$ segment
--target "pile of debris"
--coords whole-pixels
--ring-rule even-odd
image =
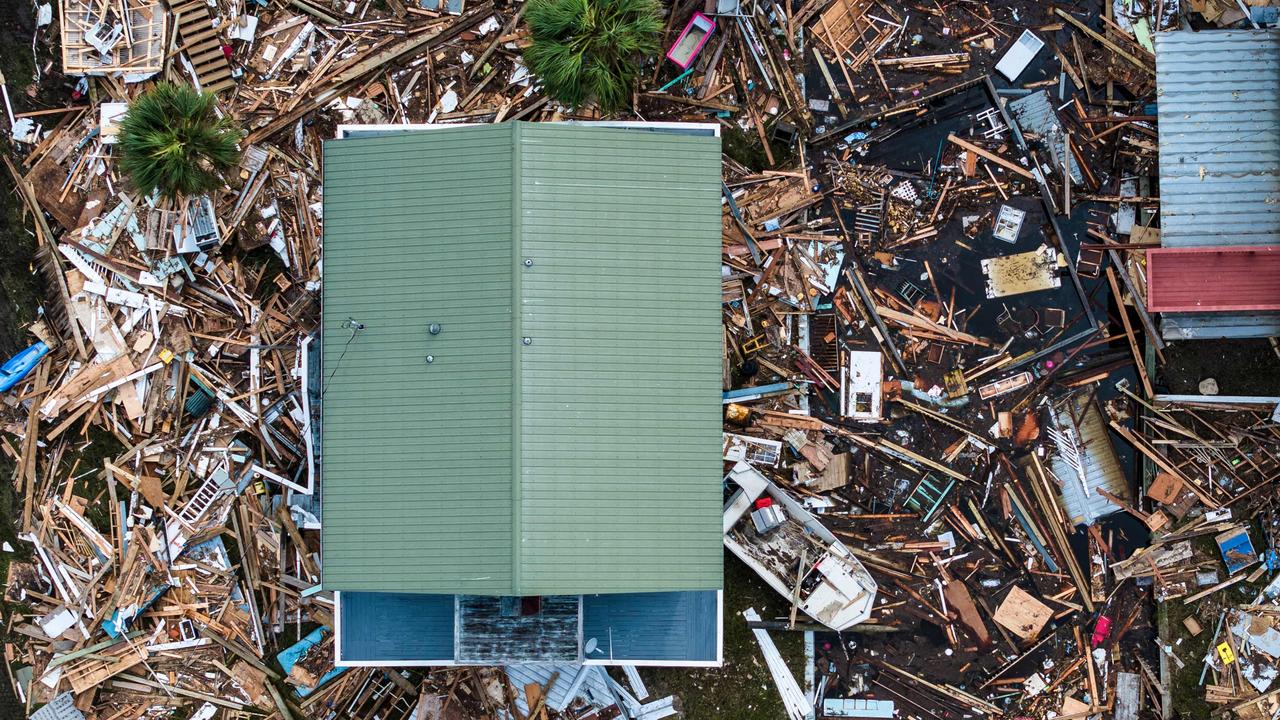
[[[848,114],[846,88],[819,62],[826,85],[810,85],[809,106],[824,114],[791,164],[760,172],[726,161],[725,276],[726,544],[794,606],[772,626],[816,631],[807,703],[788,707],[796,718],[815,708],[830,717],[943,717],[958,714],[1079,717],[1200,716],[1183,698],[1196,695],[1243,718],[1275,716],[1277,656],[1265,648],[1276,620],[1273,591],[1259,590],[1279,569],[1275,521],[1280,445],[1276,397],[1224,398],[1159,394],[1167,344],[1147,303],[1146,250],[1160,246],[1158,199],[1147,180],[1158,172],[1153,32],[1174,30],[1182,16],[1174,2],[1141,9],[1100,8],[1095,16],[1046,7],[1021,16],[1013,33],[965,3],[936,8],[910,44],[930,54],[888,58],[904,39],[891,33],[860,63],[842,62],[864,112]],[[1205,685],[1206,692],[1180,671],[1192,664]],[[1217,539],[1218,559],[1194,539]]]
[[[1219,26],[1275,24],[1276,2],[1092,3],[1088,12],[1031,2],[898,4],[869,0],[808,0],[772,6],[720,0],[669,6],[663,38],[671,63],[656,59],[634,96],[634,116],[650,121],[719,123],[725,141],[723,270],[726,547],[791,604],[789,617],[725,613],[753,629],[788,716],[868,717],[1178,715],[1188,694],[1244,719],[1274,717],[1280,704],[1280,509],[1280,425],[1273,400],[1160,395],[1166,341],[1147,307],[1147,251],[1160,245],[1155,38],[1188,23]],[[36,242],[49,297],[29,330],[37,342],[5,366],[2,450],[14,466],[20,548],[9,566],[7,667],[18,699],[38,717],[146,718],[666,717],[680,711],[676,698],[653,699],[633,668],[622,681],[597,666],[417,670],[334,666],[332,594],[320,586],[319,321],[323,215],[321,144],[341,127],[603,119],[593,108],[566,109],[547,96],[520,56],[530,40],[521,4],[456,0],[175,2],[61,0],[35,7],[38,81],[19,94],[1,80],[14,147],[5,160]],[[245,127],[241,164],[222,190],[177,202],[135,192],[112,154],[123,113],[157,79],[190,84],[216,94],[219,110]],[[813,633],[805,687],[797,683],[767,631]]]

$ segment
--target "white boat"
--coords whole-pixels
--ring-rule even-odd
[[[749,566],[780,594],[790,601],[799,575],[801,556],[805,558],[806,569],[800,584],[798,608],[819,622],[837,631],[842,631],[868,619],[874,606],[877,585],[860,561],[812,514],[748,463],[737,462],[725,479],[736,487],[724,508],[724,541],[727,548]],[[758,499],[767,495],[781,511],[781,524],[761,534],[750,516]]]

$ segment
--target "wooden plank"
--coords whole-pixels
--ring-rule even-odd
[[[1154,68],[1095,31],[1066,11],[1060,8],[1054,8],[1057,14],[1090,37],[1146,72],[1154,74]]]
[[[990,161],[995,163],[1008,170],[1029,179],[1034,180],[1035,176],[1032,172],[1012,162],[962,139],[953,134],[948,134],[948,141],[976,154]]]
[[[1146,370],[1144,357],[1138,346],[1131,323],[1128,316],[1128,310],[1120,293],[1119,285],[1112,267],[1108,266],[1105,270],[1112,293],[1115,298],[1127,340],[1133,356],[1136,369],[1148,399],[1154,397],[1154,391]]]

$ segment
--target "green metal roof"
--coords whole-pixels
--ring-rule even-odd
[[[715,589],[721,587],[720,224],[719,138],[572,125],[510,123],[337,140],[325,144],[323,519],[324,584],[330,590],[535,595]],[[431,322],[443,326],[439,336],[426,331]],[[352,334],[350,319],[366,326]]]

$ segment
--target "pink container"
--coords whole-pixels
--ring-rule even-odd
[[[716,25],[714,20],[700,12],[695,12],[683,31],[667,52],[666,57],[676,64],[683,70],[689,68],[715,29]]]

